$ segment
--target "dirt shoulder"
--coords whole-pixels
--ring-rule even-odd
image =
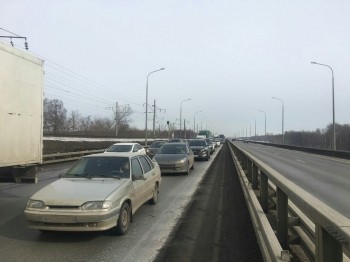
[[[159,262],[166,261],[263,261],[251,221],[250,217],[235,169],[229,151],[228,146],[224,145],[220,153],[210,171],[206,174],[197,191],[191,204],[178,223],[177,228],[172,234],[165,246],[163,247],[155,261]]]

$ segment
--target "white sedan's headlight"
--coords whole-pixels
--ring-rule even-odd
[[[27,204],[27,207],[30,208],[41,209],[45,209],[45,203],[43,201],[37,200],[29,200]]]
[[[111,202],[109,201],[90,201],[92,202],[87,202],[82,205],[82,209],[85,210],[106,210],[110,208],[111,206]]]
[[[187,160],[187,158],[184,158],[179,161],[181,163],[185,163]]]

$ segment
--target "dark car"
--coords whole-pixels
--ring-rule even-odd
[[[207,162],[210,158],[210,150],[211,150],[207,143],[205,139],[192,139],[194,140],[189,140],[189,145],[192,150],[194,154],[195,159],[205,159]]]
[[[157,141],[159,140],[152,142],[152,144],[147,148],[146,152],[149,157],[153,158],[154,155],[157,154],[157,153],[162,145],[166,143],[165,141]]]

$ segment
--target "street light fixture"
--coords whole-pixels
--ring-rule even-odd
[[[267,142],[266,135],[266,112],[262,110],[257,110],[264,113],[265,115],[265,142]]]
[[[195,133],[196,132],[195,125],[195,117],[197,113],[201,113],[203,111],[198,111],[194,113],[194,125],[193,132]],[[198,133],[198,130],[197,131]]]
[[[284,103],[282,99],[275,97],[271,97],[274,99],[278,100],[282,102],[282,144],[284,144]]]
[[[191,100],[191,98],[187,98],[189,99],[186,99],[182,101],[181,100],[180,109],[180,137],[181,139],[182,124],[182,104],[187,101]]]
[[[334,93],[334,73],[332,68],[328,65],[323,64],[315,62],[311,62],[311,64],[316,64],[322,66],[328,67],[331,71],[332,75],[332,102],[333,120],[333,150],[336,150],[336,142],[335,125],[335,110]]]
[[[161,68],[159,69],[151,72],[147,75],[146,88],[146,108],[145,125],[145,146],[147,146],[148,130],[147,126],[148,118],[148,79],[151,74],[165,69],[166,68]]]

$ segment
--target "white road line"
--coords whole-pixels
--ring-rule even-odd
[[[301,163],[305,163],[305,161],[297,159],[295,160]]]

